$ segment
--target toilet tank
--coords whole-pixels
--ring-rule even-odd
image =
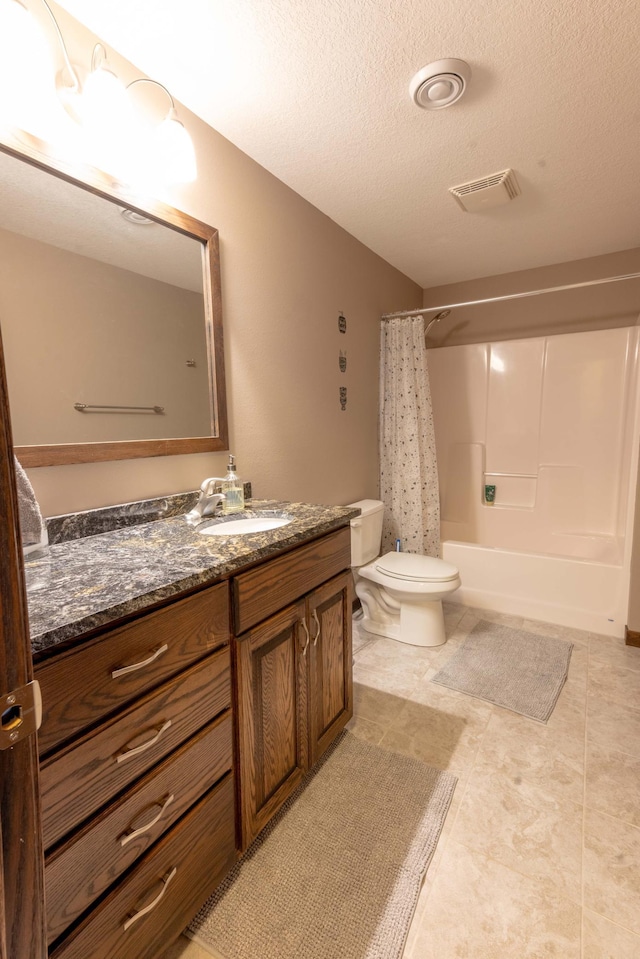
[[[381,501],[371,500],[362,500],[348,505],[361,510],[361,516],[350,521],[351,531],[351,566],[360,567],[371,561],[379,555],[381,543],[384,505]]]

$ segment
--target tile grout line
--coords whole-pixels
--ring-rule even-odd
[[[636,830],[640,833],[640,825],[631,822],[618,816],[612,814],[589,806],[588,808],[597,815],[605,819],[610,820],[614,823],[617,823],[627,827],[632,830]]]
[[[612,919],[595,909],[590,909],[590,912],[602,919],[609,924],[628,933],[640,942],[640,935],[628,926],[624,925],[617,921]]]
[[[569,902],[574,902],[580,909],[580,959],[584,959],[584,896],[583,885],[584,863],[584,828],[585,806],[586,774],[586,703],[587,699],[585,695],[584,716],[584,728],[582,812],[580,890],[579,903],[559,890],[558,894]],[[491,714],[479,742],[465,785],[462,797],[443,847],[443,852],[449,844],[461,809],[469,787],[469,783],[477,762],[477,757],[485,740],[492,717],[499,713],[500,707],[492,706]],[[483,853],[486,858],[502,868],[507,869],[526,879],[532,879],[531,875],[516,868],[512,865],[508,866],[489,854]],[[477,851],[458,838],[457,842],[472,853]],[[588,687],[588,666],[585,681],[585,693]],[[430,898],[432,889],[429,889],[425,902]],[[574,805],[580,805],[576,801]]]
[[[640,713],[640,706],[635,706],[622,699],[615,698],[611,698],[610,694],[605,693],[600,690],[598,692],[598,696],[605,701],[618,705],[630,710],[635,713]]]
[[[546,880],[537,880],[529,873],[521,871],[513,865],[507,865],[489,853],[484,852],[480,852],[482,856],[502,869],[506,869],[527,880],[533,880],[541,882],[546,882]],[[556,893],[566,900],[573,903],[581,909],[581,926],[582,924],[582,901],[579,902],[570,896],[558,889]],[[581,804],[574,800],[568,799],[560,800],[550,794],[550,798],[555,802],[571,803],[572,805],[579,806]],[[457,842],[473,854],[479,853],[474,847],[469,845],[459,838]],[[502,707],[493,707],[492,716]],[[584,802],[582,803],[583,815],[583,828],[584,826]],[[582,875],[583,858],[581,855],[581,879]],[[482,739],[483,741],[487,731],[486,729]],[[583,786],[583,800],[584,798],[584,784]]]
[[[600,659],[597,655],[593,655],[594,663],[601,666],[623,670],[633,674],[640,673],[640,659],[637,667],[622,664],[605,659]]]
[[[424,905],[428,902],[431,896],[433,889],[433,881],[436,876],[442,860],[450,843],[458,817],[468,791],[471,777],[475,767],[478,754],[484,741],[494,711],[492,706],[492,709],[482,734],[480,738],[468,772],[465,779],[459,801],[442,846],[440,860],[431,878],[432,879],[424,901]],[[459,783],[461,777],[457,777]]]
[[[462,790],[459,801],[449,828],[444,838],[440,837],[436,849],[440,854],[438,861],[431,874],[428,887],[425,891],[424,899],[421,905],[420,913],[421,917],[425,908],[431,897],[433,890],[434,882],[446,853],[458,816],[468,789],[470,777],[476,762],[477,756],[487,731],[493,712],[493,706],[486,723],[468,772],[463,784],[460,777],[455,774],[457,779],[456,790],[460,784]],[[466,610],[453,628],[451,636],[447,636],[446,642],[450,641],[457,631],[466,615]],[[413,959],[413,956],[403,956],[403,959]],[[415,689],[424,680],[424,676],[416,685]],[[431,872],[431,863],[427,873]],[[442,839],[442,846],[438,849]],[[416,911],[414,919],[418,916]]]
[[[488,730],[491,719],[494,715],[499,714],[500,707],[494,706],[479,743],[475,756],[465,783],[464,790],[449,831],[443,846],[443,855],[446,847],[450,844],[457,820],[469,787],[469,783],[476,764],[477,756],[480,751]],[[501,868],[510,871],[526,880],[532,880],[533,878],[530,873],[520,871],[515,866],[506,864],[488,853],[481,853],[485,858]],[[583,914],[582,901],[582,895],[578,896],[579,902],[557,888],[556,893],[567,901],[573,903],[580,908],[581,913],[580,920],[580,955],[582,959],[582,918]],[[466,843],[461,839],[455,839],[457,843],[473,854],[477,854],[478,850]],[[430,888],[425,899],[425,904],[431,896],[432,889]],[[582,879],[583,858],[581,854],[581,877]],[[570,800],[572,804],[578,806],[578,802]],[[583,805],[583,829],[584,827],[584,802]],[[583,786],[583,799],[584,797],[584,784]]]
[[[583,725],[583,738],[582,753],[583,757],[582,812],[580,836],[581,840],[580,859],[580,891],[576,898],[560,893],[564,899],[575,904],[580,910],[579,938],[578,951],[580,959],[584,959],[587,946],[585,942],[585,886],[586,870],[585,855],[587,778],[588,734],[589,725],[588,712],[590,682],[594,667],[599,661],[592,652],[589,643],[584,644],[575,642],[576,650],[584,649],[586,654],[586,668],[583,680],[572,680],[575,693],[580,685],[583,689],[584,697],[581,710]],[[421,920],[428,917],[427,904],[432,901],[435,880],[444,867],[448,853],[457,842],[472,852],[475,848],[467,846],[463,841],[454,839],[456,825],[465,802],[473,790],[471,779],[478,766],[478,759],[487,740],[490,725],[495,716],[503,711],[493,705],[487,719],[484,723],[474,749],[469,754],[469,761],[462,776],[458,775],[460,794],[449,828],[443,837],[437,864],[430,874],[430,879],[419,915]],[[477,621],[479,611],[467,609],[455,624],[451,624],[452,632],[447,638],[448,643],[458,632],[467,633],[468,629],[463,626],[464,621]],[[510,870],[528,880],[534,878],[528,873],[523,873],[490,856],[486,857],[504,869]],[[424,676],[415,680],[408,698],[428,680],[426,677],[430,666]],[[603,916],[603,919],[635,936],[635,932]],[[415,954],[412,948],[411,959],[415,959]],[[600,664],[609,667],[609,662]],[[433,664],[435,669],[442,664]],[[375,665],[371,664],[372,669],[378,669]],[[578,806],[579,801],[571,800]],[[494,621],[487,616],[488,621]],[[417,912],[414,920],[418,918]]]
[[[584,959],[585,915],[584,890],[585,868],[585,842],[587,807],[586,787],[587,781],[587,758],[589,739],[589,730],[588,707],[590,695],[590,687],[589,680],[592,658],[596,664],[608,666],[612,664],[600,661],[597,656],[592,656],[590,642],[588,655],[586,712],[585,723],[585,743],[584,776],[583,844],[582,853],[582,894],[583,898],[582,915],[582,946],[581,959]],[[635,931],[603,914],[596,909],[590,908],[592,912],[614,926],[624,930],[632,935],[637,936]],[[597,810],[598,814],[615,821],[623,822],[627,825],[634,826],[633,824],[604,812]],[[612,700],[601,694],[601,698],[608,702],[618,704],[619,700]],[[618,748],[614,751],[627,755],[634,756]],[[636,709],[632,706],[627,708]]]

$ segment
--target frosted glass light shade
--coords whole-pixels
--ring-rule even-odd
[[[124,86],[116,76],[108,67],[101,65],[90,73],[83,86],[79,107],[88,149],[89,162],[121,179],[125,176],[129,163],[130,146],[134,130],[134,122],[132,108]]]
[[[41,137],[51,122],[48,113],[54,93],[53,68],[52,59],[48,43],[37,21],[18,0],[0,0],[0,88],[3,92],[0,102],[0,129],[8,131],[16,127]]]
[[[154,163],[159,171],[161,177],[166,184],[192,182],[197,178],[197,166],[194,146],[190,136],[178,117],[173,107],[167,116],[157,128],[154,135]]]
[[[104,66],[100,66],[89,74],[83,86],[82,95],[82,112],[84,124],[88,126],[103,126],[114,130],[131,123],[131,106],[124,86],[112,71]]]

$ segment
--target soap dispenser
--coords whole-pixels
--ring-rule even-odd
[[[228,471],[221,485],[225,498],[222,503],[222,512],[225,514],[238,512],[244,510],[244,490],[243,485],[236,472],[235,465],[235,458],[231,453],[229,457]]]

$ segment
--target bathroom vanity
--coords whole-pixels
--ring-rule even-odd
[[[352,690],[350,533],[349,526],[232,579],[236,636],[233,643],[237,689],[238,764],[240,808],[240,847],[245,849],[289,796],[352,716]]]
[[[26,562],[36,674],[42,688],[43,720],[39,735],[48,939],[51,959],[85,958],[154,959],[175,939],[238,857],[280,807],[352,716],[350,520],[354,509],[287,504],[291,524],[269,532],[222,538],[202,536],[177,516],[50,546],[45,556]]]

